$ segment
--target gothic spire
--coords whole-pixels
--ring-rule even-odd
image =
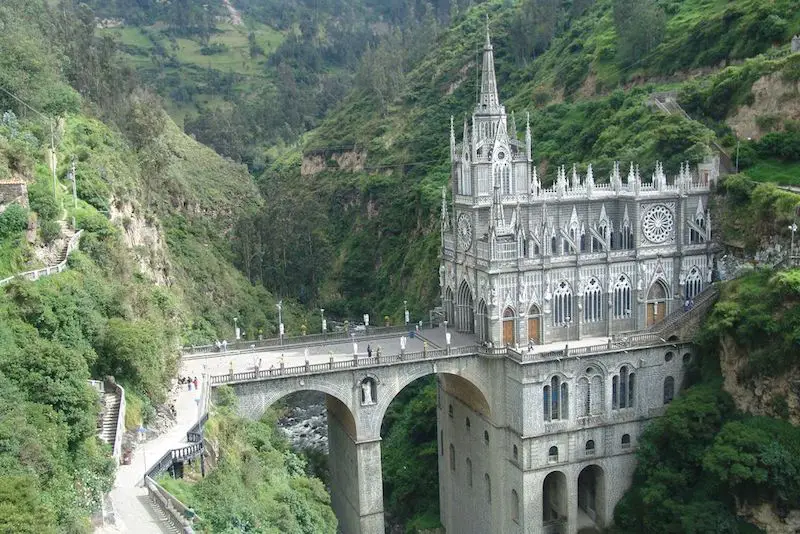
[[[528,161],[531,161],[532,157],[532,151],[531,147],[532,143],[531,140],[530,117],[529,113],[526,113],[526,131],[525,135],[526,151],[526,156]]]
[[[481,78],[481,90],[478,104],[479,110],[491,111],[499,105],[499,99],[497,90],[493,54],[493,50],[490,39],[488,20],[487,15],[486,40],[483,52],[483,60]]]
[[[450,230],[450,224],[447,206],[447,201],[446,186],[443,185],[441,189],[442,202],[441,213],[441,228],[442,236]]]

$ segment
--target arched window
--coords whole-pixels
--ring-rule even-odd
[[[578,402],[578,417],[583,417],[591,414],[591,391],[589,379],[585,377],[579,379],[577,386]]]
[[[690,271],[686,279],[686,299],[692,299],[698,294],[702,291],[702,277],[698,268],[694,266]]]
[[[558,255],[557,242],[556,237],[552,235],[551,240],[551,248],[550,252],[552,256]]]
[[[473,487],[473,469],[472,462],[470,458],[467,458],[466,460],[467,482],[469,487]]]
[[[667,376],[664,381],[663,392],[663,402],[665,405],[669,403],[673,400],[674,396],[674,378],[671,376]]]
[[[594,440],[589,440],[586,442],[585,449],[585,454],[589,455],[593,455],[595,452],[595,444]]]
[[[621,446],[624,450],[625,449],[629,448],[631,444],[631,438],[629,434],[623,434],[622,438],[621,439]]]
[[[516,490],[512,490],[511,495],[511,514],[513,522],[519,522],[519,498],[518,494]]]
[[[565,281],[561,281],[558,285],[553,295],[553,316],[554,326],[565,326],[571,324],[573,315],[572,312],[572,291],[569,283]]]
[[[597,374],[592,377],[591,382],[590,396],[591,404],[591,413],[595,415],[603,413],[605,409],[604,402],[604,397],[603,376]]]
[[[510,167],[506,162],[505,164],[496,165],[494,171],[495,184],[500,185],[502,195],[509,195],[513,193],[513,185],[511,179],[511,174]]]
[[[629,318],[631,314],[631,285],[629,280],[625,275],[621,275],[615,282],[613,290],[613,317],[616,319]]]
[[[449,446],[450,460],[450,467],[451,471],[455,471],[456,467],[455,450],[454,446],[452,443]]]
[[[543,389],[543,416],[545,421],[551,421],[551,393],[549,385],[545,385]]]
[[[699,244],[704,242],[704,235],[692,228],[690,230],[690,242],[694,244]],[[700,212],[695,215],[695,219],[694,221],[697,226],[705,232],[706,223],[704,214]]]
[[[491,503],[492,498],[491,497],[491,482],[490,477],[488,473],[486,473],[484,477],[485,484],[486,498],[488,503]]]
[[[674,355],[674,353],[670,351],[666,353],[664,357],[665,362],[669,362],[673,359]]]
[[[602,296],[602,290],[599,282],[596,278],[592,278],[584,289],[584,321],[588,323],[597,322],[601,320]]]
[[[558,447],[554,446],[549,447],[548,456],[548,461],[551,462],[557,462],[558,460]]]
[[[621,366],[619,374],[612,376],[612,409],[619,409],[630,408],[634,406],[635,392],[635,373],[629,370],[627,366]]]
[[[607,223],[603,222],[598,226],[598,232],[602,238],[605,243],[609,243],[609,231]],[[602,252],[604,249],[603,242],[598,240],[597,243],[597,247],[594,252]]]

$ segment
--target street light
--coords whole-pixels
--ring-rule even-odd
[[[321,318],[321,323],[322,333],[325,334],[327,329],[326,326],[326,321],[324,317],[324,308],[320,308]]]
[[[796,223],[794,223],[788,227],[791,231],[791,241],[790,258],[792,258],[793,259],[795,255],[794,250],[794,244],[795,232],[797,231],[798,227]]]
[[[279,337],[280,341],[279,342],[281,346],[284,333],[284,326],[282,322],[282,300],[280,300],[276,305],[278,311],[279,317]]]
[[[239,341],[240,337],[238,325],[238,317],[235,317],[233,318],[234,322],[234,329],[235,339]]]
[[[409,319],[409,312],[407,306],[407,300],[403,300],[404,306],[404,320],[406,328],[408,327]]]

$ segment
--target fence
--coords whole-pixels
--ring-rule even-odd
[[[439,360],[472,355],[477,355],[482,349],[476,346],[466,346],[449,349],[434,349],[418,352],[402,353],[388,356],[360,357],[355,356],[351,359],[334,361],[331,357],[329,362],[277,368],[273,369],[224,374],[210,377],[212,386],[224,384],[260,380],[325,372],[330,372],[357,367],[362,368],[369,368],[423,360]],[[495,349],[501,350],[504,355],[507,349]]]
[[[209,416],[208,408],[210,399],[210,385],[208,376],[204,376],[201,398],[201,415],[198,421],[187,432],[188,445],[171,450],[166,453],[154,464],[147,470],[144,480],[152,505],[160,509],[168,519],[171,525],[181,533],[194,534],[194,522],[200,518],[183,503],[156,482],[155,478],[169,471],[175,463],[193,459],[203,454],[206,449],[206,444],[202,434],[202,429]]]
[[[370,327],[364,330],[349,332],[337,332],[313,334],[302,336],[283,336],[283,338],[273,338],[249,341],[241,340],[228,343],[226,352],[234,354],[252,352],[266,348],[288,348],[332,342],[345,342],[353,339],[360,340],[387,337],[396,334],[402,334],[414,329],[418,323],[410,323],[406,326]],[[181,348],[182,354],[186,356],[197,356],[220,352],[216,344],[209,344],[198,346],[190,345]],[[428,328],[435,325],[429,322],[423,322],[423,328]]]
[[[119,465],[122,452],[122,442],[125,429],[126,403],[125,391],[123,387],[116,383],[112,384],[119,398],[119,407],[114,442],[112,446],[113,456]]]
[[[62,272],[67,269],[67,263],[69,255],[72,251],[78,247],[79,242],[82,230],[76,233],[70,240],[67,245],[62,261],[55,265],[43,268],[25,272],[0,280],[0,286],[6,285],[14,279],[18,277],[30,280],[36,280],[44,276]]]

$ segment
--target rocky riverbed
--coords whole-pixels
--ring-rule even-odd
[[[328,454],[328,439],[327,416],[324,394],[309,392],[300,392],[286,398],[287,412],[278,422],[278,427],[284,432],[292,446],[296,450],[306,450],[310,449],[324,454]]]

